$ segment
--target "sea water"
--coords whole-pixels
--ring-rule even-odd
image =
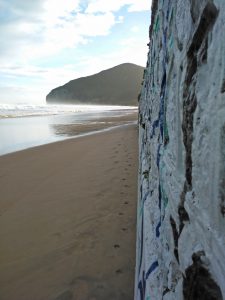
[[[0,155],[28,148],[53,142],[69,138],[57,130],[58,125],[83,124],[90,122],[92,120],[99,120],[103,117],[121,116],[136,110],[138,109],[135,107],[87,105],[34,105],[20,104],[16,105],[0,104]]]

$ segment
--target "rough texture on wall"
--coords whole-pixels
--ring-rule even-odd
[[[162,299],[216,300],[225,298],[225,0],[159,0],[152,3],[152,19],[149,32],[150,38],[147,66],[144,73],[144,79],[139,102],[139,137],[140,155],[137,242],[137,255],[135,299],[145,300]]]

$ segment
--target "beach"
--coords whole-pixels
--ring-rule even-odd
[[[38,115],[39,109],[33,109],[33,116],[29,115],[20,116],[19,112],[15,111],[15,117],[7,117],[9,112],[6,110],[1,110],[1,104],[0,107],[0,136],[1,140],[0,147],[0,156],[6,154],[45,144],[63,140],[69,138],[86,134],[96,131],[100,131],[104,129],[131,123],[135,123],[137,120],[137,109],[135,108],[108,108],[108,110],[103,106],[92,106],[92,109],[86,109],[86,107],[81,107],[74,106],[74,109],[79,111],[63,113],[63,110],[55,115],[53,110],[51,115],[44,115],[46,109],[42,107],[43,115]]]
[[[1,156],[0,163],[0,300],[78,300],[133,299],[135,258],[136,220],[138,146],[137,125],[131,124],[108,131],[77,138],[73,138]]]

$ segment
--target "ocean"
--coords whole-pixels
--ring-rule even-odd
[[[46,105],[8,104],[0,104],[0,155],[2,155],[13,152],[36,146],[58,141],[77,136],[89,134],[96,128],[94,131],[104,130],[104,126],[110,128],[109,123],[105,126],[103,124],[107,122],[107,118],[111,118],[129,115],[137,111],[137,107],[111,106],[89,105]],[[111,127],[115,126],[115,122],[111,122]],[[81,128],[85,128],[85,130],[81,130]]]

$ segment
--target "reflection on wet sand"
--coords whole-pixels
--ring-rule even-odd
[[[97,118],[93,120],[85,122],[86,123],[63,124],[51,124],[49,129],[53,130],[54,134],[59,136],[63,136],[70,137],[95,131],[97,131],[105,129],[116,126],[125,125],[131,123],[132,123],[137,120],[137,115],[138,114],[134,113],[128,115],[116,117],[101,118]]]

